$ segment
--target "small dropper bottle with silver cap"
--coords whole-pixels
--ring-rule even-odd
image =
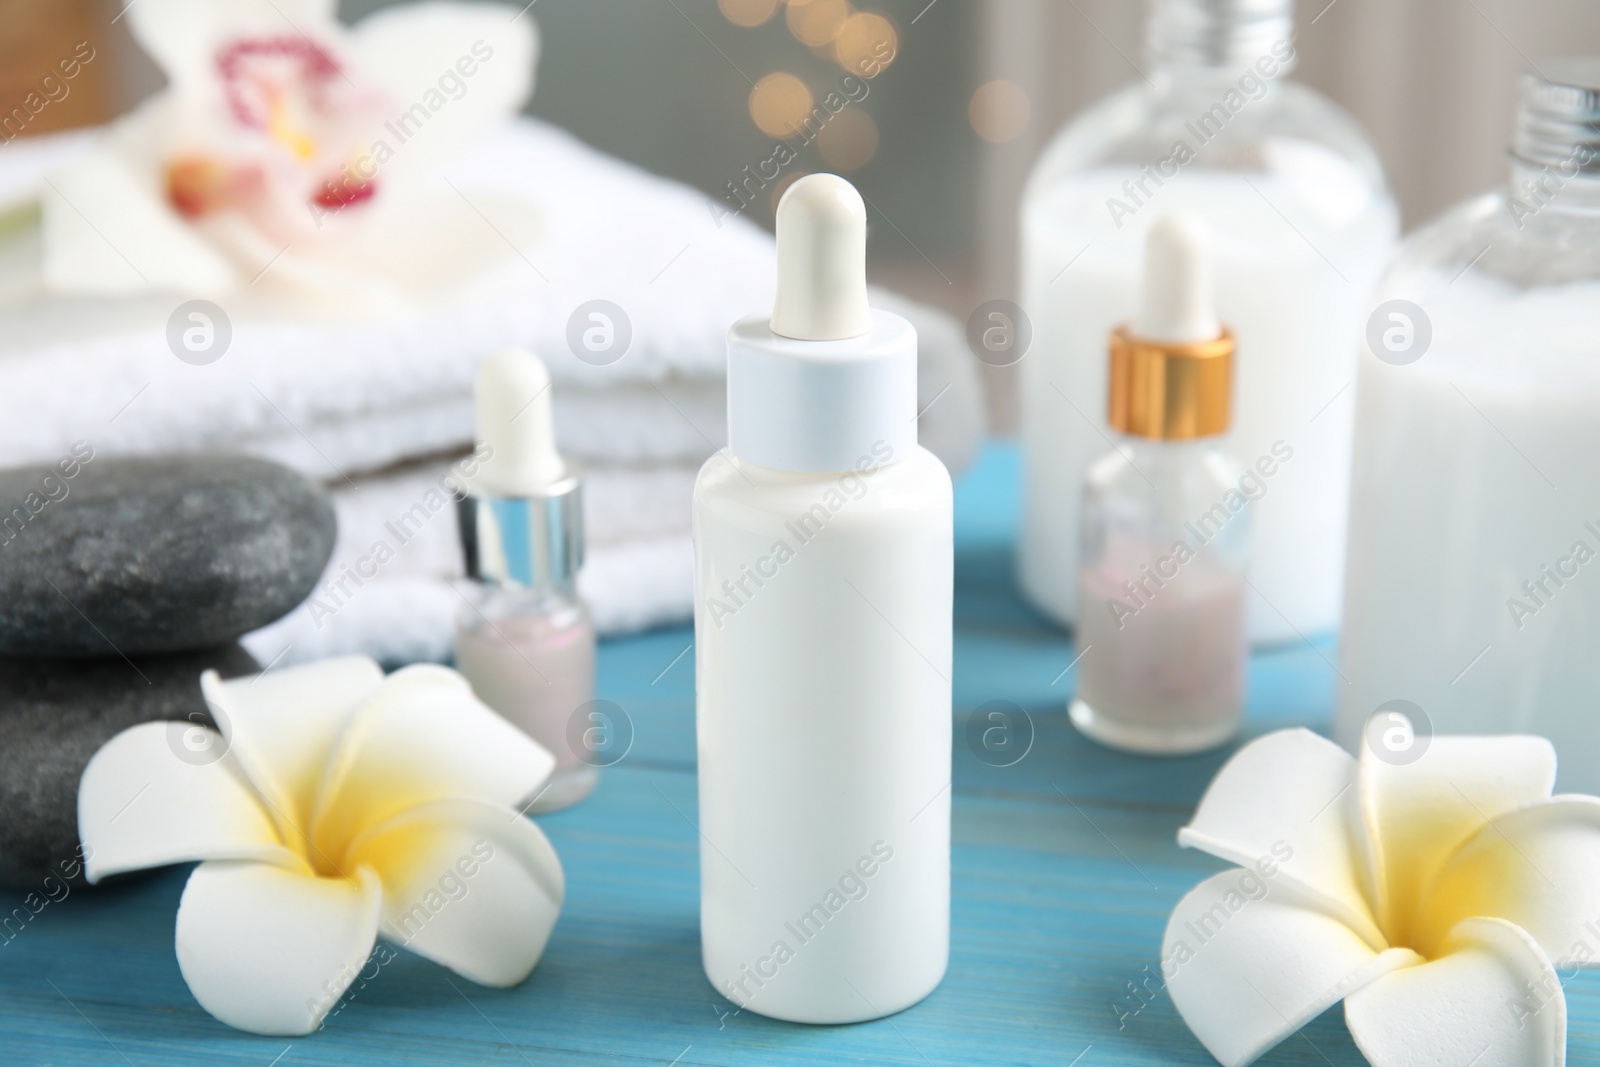
[[[1250,503],[1265,492],[1265,469],[1248,477],[1217,447],[1230,419],[1234,335],[1215,317],[1208,231],[1196,217],[1173,212],[1157,220],[1147,236],[1142,302],[1132,323],[1118,327],[1110,338],[1108,422],[1121,439],[1088,469],[1084,490],[1080,557],[1079,676],[1069,717],[1082,732],[1107,745],[1136,752],[1177,755],[1219,746],[1237,733],[1242,721],[1247,641],[1245,583]]]
[[[595,634],[587,608],[576,593],[576,578],[583,559],[582,477],[556,452],[548,370],[534,354],[505,349],[483,360],[474,382],[480,462],[456,507],[467,576],[479,583],[476,596],[459,611],[456,626],[456,664],[481,700],[557,756],[556,771],[528,810],[537,813],[567,808],[592,792],[599,776],[595,760],[582,744],[586,727],[573,721],[594,698]]]
[[[861,195],[841,177],[817,173],[791,184],[777,207],[778,280],[773,313],[736,322],[728,336],[728,447],[705,463],[695,487],[697,714],[703,963],[713,987],[741,1008],[788,1021],[832,1024],[874,1019],[904,1009],[933,991],[945,972],[948,957],[953,541],[951,480],[939,460],[916,443],[916,331],[901,317],[868,306],[865,276],[866,214]]]

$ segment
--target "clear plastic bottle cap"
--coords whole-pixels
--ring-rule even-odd
[[[1146,52],[1152,59],[1169,65],[1238,68],[1254,64],[1260,57],[1271,55],[1273,44],[1293,38],[1293,0],[1150,0],[1146,28]],[[1280,61],[1280,71],[1286,67],[1286,61]]]
[[[1540,75],[1524,74],[1521,86],[1520,104],[1512,146],[1513,155],[1527,163],[1560,167],[1567,178],[1578,172],[1600,174],[1600,56],[1568,56],[1541,62]]]

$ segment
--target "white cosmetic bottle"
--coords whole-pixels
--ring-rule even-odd
[[[1249,617],[1252,642],[1288,641],[1332,629],[1338,621],[1352,428],[1354,356],[1372,289],[1393,252],[1399,217],[1374,149],[1350,117],[1333,103],[1287,77],[1294,63],[1292,0],[1147,0],[1145,77],[1091,107],[1062,129],[1035,166],[1021,211],[1021,303],[1033,324],[1032,346],[1021,363],[1021,434],[1025,472],[1018,578],[1027,599],[1063,625],[1078,622],[1077,544],[1082,481],[1110,432],[1101,403],[1107,389],[1105,337],[1137,309],[1145,237],[1154,221],[1170,211],[1189,211],[1209,224],[1215,237],[1216,312],[1237,334],[1235,403],[1223,448],[1246,464],[1272,459],[1279,440],[1294,454],[1253,508]]]
[[[1540,76],[1524,75],[1505,187],[1467,200],[1413,233],[1376,293],[1355,391],[1358,432],[1354,471],[1336,739],[1355,751],[1374,716],[1399,700],[1418,733],[1534,733],[1556,745],[1561,792],[1600,793],[1600,503],[1600,98],[1600,55],[1541,60]]]
[[[742,1008],[794,1022],[833,1024],[879,1018],[917,1003],[941,981],[948,960],[953,542],[951,481],[943,465],[916,442],[916,334],[904,318],[868,307],[865,280],[865,211],[860,195],[840,177],[820,173],[794,182],[777,207],[778,289],[773,316],[742,319],[728,334],[729,446],[702,467],[695,489],[697,711],[703,960],[712,986]]]

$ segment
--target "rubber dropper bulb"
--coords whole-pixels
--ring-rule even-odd
[[[770,327],[774,334],[799,340],[824,341],[851,338],[870,333],[873,323],[868,301],[865,270],[866,214],[862,197],[848,181],[836,175],[820,173],[797,179],[783,195],[776,210],[777,292]]]
[[[475,376],[475,402],[478,440],[489,446],[490,454],[482,463],[474,479],[475,490],[484,494],[513,497],[534,495],[565,476],[567,467],[556,449],[549,372],[539,357],[523,350],[505,349],[494,353],[482,361]]]
[[[1132,325],[1132,333],[1140,339],[1171,344],[1183,344],[1212,341],[1223,331],[1215,312],[1210,231],[1202,220],[1189,212],[1171,212],[1159,218],[1151,228],[1146,241],[1142,301]]]

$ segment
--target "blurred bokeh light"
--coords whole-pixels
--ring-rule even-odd
[[[853,13],[851,5],[845,0],[788,0],[786,18],[789,29],[796,39],[810,47],[821,48],[831,45],[842,26]]]
[[[869,70],[875,74],[888,67],[899,50],[899,35],[893,23],[885,16],[877,12],[868,11],[853,14],[840,25],[834,39],[834,54],[837,61],[846,71],[857,75]]]
[[[876,154],[879,138],[878,129],[871,116],[857,107],[846,107],[824,125],[817,137],[817,147],[824,161],[836,171],[849,172],[864,166]]]
[[[978,136],[992,143],[1003,143],[1015,139],[1026,129],[1031,115],[1031,103],[1027,93],[1016,83],[1001,78],[979,86],[972,95],[968,109],[971,126]]]
[[[736,25],[748,28],[764,24],[775,15],[778,5],[778,0],[717,0],[718,8],[727,19]]]
[[[813,107],[812,92],[801,79],[791,73],[778,71],[761,78],[750,92],[749,101],[750,116],[762,132],[776,138],[785,139],[796,136]]]

